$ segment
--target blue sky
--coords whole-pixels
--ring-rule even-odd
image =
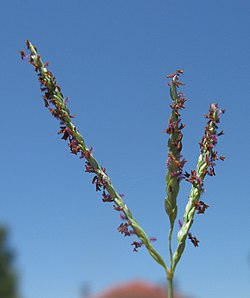
[[[133,253],[130,244],[133,240],[125,238],[116,231],[120,223],[119,215],[112,210],[112,205],[102,203],[100,195],[94,191],[90,175],[84,173],[84,163],[68,152],[67,144],[58,137],[59,124],[44,107],[36,77],[30,65],[20,60],[18,50],[25,49],[26,38],[36,45],[44,60],[52,62],[50,69],[55,75],[64,95],[69,97],[69,106],[72,113],[77,115],[75,122],[89,147],[93,145],[95,157],[106,168],[119,192],[125,194],[125,201],[148,234],[157,237],[156,247],[167,260],[167,244],[168,222],[163,206],[165,194],[164,176],[166,171],[167,137],[162,131],[167,127],[170,100],[165,75],[179,68],[186,70],[182,78],[186,85],[182,90],[188,98],[182,118],[185,125],[183,154],[188,161],[186,171],[195,168],[205,121],[204,117],[211,102],[218,102],[226,111],[220,126],[226,131],[217,148],[220,154],[227,157],[226,161],[217,163],[216,176],[205,181],[206,192],[202,198],[210,207],[205,215],[197,216],[191,232],[200,239],[200,248],[195,248],[189,243],[176,272],[176,289],[195,298],[226,297],[248,298],[250,294],[249,181],[249,143],[250,37],[250,4],[248,0],[228,1],[168,1],[136,0],[80,1],[12,1],[1,2],[0,20],[1,40],[1,112],[2,122],[1,171],[1,195],[0,222],[10,227],[10,244],[16,252],[16,266],[20,273],[20,285],[23,298],[78,298],[80,288],[84,282],[90,285],[92,292],[98,292],[116,283],[139,278],[158,283],[164,283],[164,273],[142,247],[138,253]],[[189,185],[183,183],[179,199],[180,219],[188,197]]]

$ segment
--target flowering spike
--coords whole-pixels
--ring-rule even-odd
[[[220,120],[220,115],[224,113],[224,110],[220,110],[217,104],[211,104],[209,108],[209,112],[205,117],[208,121],[206,126],[204,130],[204,134],[200,143],[200,147],[201,153],[198,159],[196,170],[191,171],[191,176],[190,174],[186,175],[187,179],[192,183],[192,185],[187,205],[185,211],[183,219],[183,224],[178,234],[178,245],[173,257],[173,268],[175,268],[180,259],[185,247],[186,238],[188,237],[192,241],[195,246],[198,246],[198,240],[193,238],[189,235],[189,231],[193,223],[194,219],[195,211],[198,211],[198,213],[204,213],[208,206],[200,200],[199,202],[200,197],[204,191],[203,182],[206,175],[214,176],[215,174],[214,168],[215,164],[215,161],[219,159],[224,160],[224,157],[220,158],[217,157],[217,153],[214,149],[217,143],[218,139],[218,135],[217,131]]]
[[[186,162],[186,161],[181,155],[182,145],[182,141],[183,135],[181,130],[186,126],[181,122],[180,113],[179,111],[185,108],[185,103],[186,99],[185,95],[181,92],[178,93],[177,88],[181,85],[185,85],[179,81],[179,76],[184,72],[181,70],[177,70],[176,72],[167,76],[167,77],[172,79],[169,84],[170,88],[170,94],[172,102],[171,107],[172,111],[167,129],[164,131],[169,134],[168,147],[167,169],[166,180],[166,188],[167,196],[165,199],[165,210],[169,218],[170,222],[169,240],[170,262],[170,267],[172,270],[172,253],[171,242],[173,229],[177,214],[177,197],[179,192],[179,188],[180,182],[185,176],[183,174],[183,168]]]
[[[87,148],[84,139],[72,121],[73,115],[71,115],[67,105],[67,99],[64,98],[59,85],[57,84],[56,79],[53,75],[47,68],[48,65],[43,63],[40,56],[37,52],[37,50],[27,39],[26,44],[29,51],[30,51],[29,60],[30,64],[33,65],[35,71],[38,75],[38,79],[41,86],[41,91],[44,92],[43,97],[46,106],[50,111],[53,116],[60,121],[61,129],[60,133],[64,134],[63,135],[62,139],[69,139],[69,146],[71,153],[76,155],[80,152],[80,158],[86,158],[85,172],[96,174],[91,182],[95,185],[96,191],[103,191],[102,197],[104,202],[111,201],[115,203],[116,207],[121,209],[128,222],[127,225],[121,225],[118,230],[126,236],[135,233],[143,244],[144,244],[151,256],[168,272],[168,268],[160,255],[154,248],[150,241],[150,239],[135,219],[129,209],[125,204],[121,195],[117,192],[112,184],[110,179],[106,172],[105,168],[100,166],[92,153],[92,148]],[[23,60],[25,56],[23,51],[20,51],[21,57]],[[132,229],[131,231],[125,230],[128,224]]]
[[[176,200],[178,193],[180,180],[184,178],[182,174],[182,170],[186,161],[185,158],[181,160],[182,140],[183,135],[181,131],[185,125],[181,123],[179,111],[184,108],[184,104],[186,99],[183,93],[178,93],[177,88],[178,84],[175,83],[179,81],[179,77],[183,72],[183,70],[177,70],[176,72],[167,76],[169,78],[171,78],[170,84],[170,93],[173,104],[169,106],[172,108],[172,112],[166,132],[170,135],[168,143],[168,154],[167,165],[168,169],[166,177],[166,185],[167,197],[165,200],[165,209],[169,217],[171,227],[173,227],[176,218],[177,212],[177,207]]]

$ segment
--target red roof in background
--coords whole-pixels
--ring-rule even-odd
[[[165,290],[163,287],[146,282],[142,281],[134,281],[132,282],[124,283],[116,285],[101,293],[91,298],[167,298],[166,288]],[[181,296],[175,294],[175,298],[181,298]]]

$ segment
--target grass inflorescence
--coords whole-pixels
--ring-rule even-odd
[[[119,193],[113,185],[105,167],[100,166],[93,154],[93,147],[87,147],[83,137],[73,122],[75,116],[71,115],[68,105],[68,99],[64,97],[54,75],[48,69],[49,64],[43,62],[35,47],[29,41],[25,42],[30,53],[26,55],[24,51],[20,51],[21,59],[27,59],[34,69],[37,74],[43,99],[45,106],[50,112],[60,123],[60,129],[58,133],[63,140],[67,141],[70,152],[85,161],[85,172],[89,173],[93,175],[91,181],[94,186],[96,191],[101,193],[102,201],[112,203],[114,210],[119,212],[122,222],[117,229],[123,236],[131,236],[136,235],[139,239],[132,242],[133,249],[136,253],[141,246],[145,246],[149,253],[157,263],[159,263],[165,270],[168,282],[168,297],[173,298],[173,279],[176,267],[184,251],[187,239],[191,240],[194,246],[198,246],[199,240],[191,234],[190,230],[194,221],[194,217],[196,213],[203,214],[209,206],[199,199],[204,191],[204,180],[206,176],[215,176],[215,165],[217,160],[224,160],[225,156],[219,156],[215,148],[219,137],[225,133],[222,131],[218,132],[218,125],[220,121],[220,117],[225,111],[220,109],[218,104],[211,104],[208,113],[205,117],[207,121],[203,136],[200,142],[200,152],[196,168],[189,173],[184,171],[186,161],[182,154],[182,141],[183,135],[182,131],[185,126],[182,122],[181,117],[181,112],[185,107],[186,97],[182,92],[178,92],[180,87],[184,85],[180,80],[183,70],[178,70],[166,77],[171,80],[168,84],[170,88],[170,95],[172,103],[170,104],[171,112],[168,127],[164,130],[169,136],[168,141],[168,145],[166,181],[166,187],[165,210],[169,219],[170,226],[168,240],[168,244],[170,263],[168,267],[159,253],[158,253],[152,244],[156,239],[147,235],[142,227],[134,217],[131,211],[125,203],[122,194]],[[180,185],[183,180],[191,183],[191,188],[188,200],[182,221],[178,219],[179,229],[177,237],[177,247],[173,253],[172,240],[173,232],[177,218],[178,206],[178,201],[177,201]]]

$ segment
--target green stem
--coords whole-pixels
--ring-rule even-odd
[[[168,294],[167,298],[171,298],[175,297],[172,295],[174,294],[173,287],[173,276],[169,277],[167,277]]]
[[[171,225],[169,233],[168,241],[169,245],[170,262],[170,270],[172,270],[173,259],[172,244],[172,239],[173,227],[175,226]]]

